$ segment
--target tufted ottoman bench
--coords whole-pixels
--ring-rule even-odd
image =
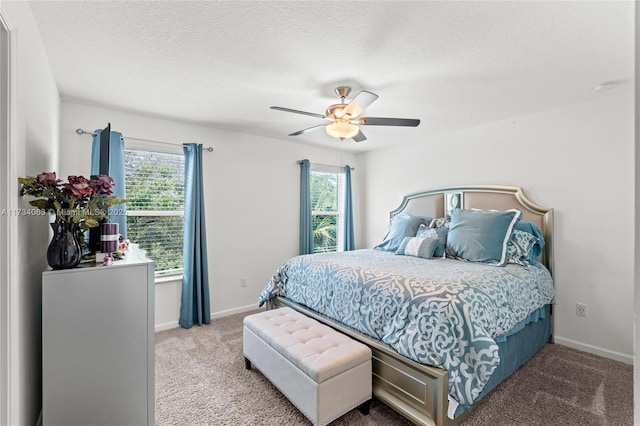
[[[284,307],[244,317],[243,338],[243,348],[247,370],[253,364],[315,425],[325,425],[354,408],[358,407],[367,415],[372,392],[371,351],[366,345],[359,343],[327,326],[288,307]]]

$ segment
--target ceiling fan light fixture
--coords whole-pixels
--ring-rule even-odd
[[[328,135],[335,138],[344,139],[352,138],[359,133],[359,128],[356,126],[347,122],[335,122],[325,126],[326,131]]]
[[[343,109],[344,111],[346,105],[344,104],[333,104],[328,107],[326,111],[326,116],[332,118],[336,119],[340,119],[344,116]]]
[[[378,98],[378,95],[368,91],[362,91],[349,102],[346,102],[346,96],[350,93],[350,88],[346,86],[339,86],[335,91],[340,99],[340,103],[331,105],[326,110],[325,115],[310,112],[275,106],[270,107],[272,109],[320,118],[329,121],[329,124],[322,124],[306,128],[302,130],[289,134],[289,136],[298,136],[324,127],[329,136],[340,139],[352,139],[356,142],[361,142],[367,139],[359,127],[360,125],[391,126],[406,126],[415,127],[420,124],[420,119],[415,119],[380,117],[360,117],[361,113]]]

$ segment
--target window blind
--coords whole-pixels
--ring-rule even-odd
[[[183,263],[184,197],[184,156],[180,155],[150,151],[125,149],[125,173],[128,238],[146,252],[149,258],[155,261],[156,275],[163,275],[182,272]]]

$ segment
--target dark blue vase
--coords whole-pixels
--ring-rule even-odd
[[[54,234],[47,251],[47,260],[50,267],[54,269],[67,269],[76,267],[80,263],[81,257],[81,248],[77,234],[78,224],[73,222],[56,221],[50,224],[54,232]]]

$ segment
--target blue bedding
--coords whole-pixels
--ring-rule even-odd
[[[481,393],[500,361],[497,342],[502,341],[516,328],[529,321],[530,315],[543,306],[553,302],[554,296],[552,279],[548,270],[538,263],[525,267],[509,264],[505,268],[444,258],[430,259],[396,255],[385,251],[367,249],[345,252],[297,256],[284,263],[276,272],[259,297],[260,306],[275,296],[282,296],[310,308],[387,344],[397,352],[417,362],[442,368],[448,371],[450,396],[460,404],[468,408]]]

